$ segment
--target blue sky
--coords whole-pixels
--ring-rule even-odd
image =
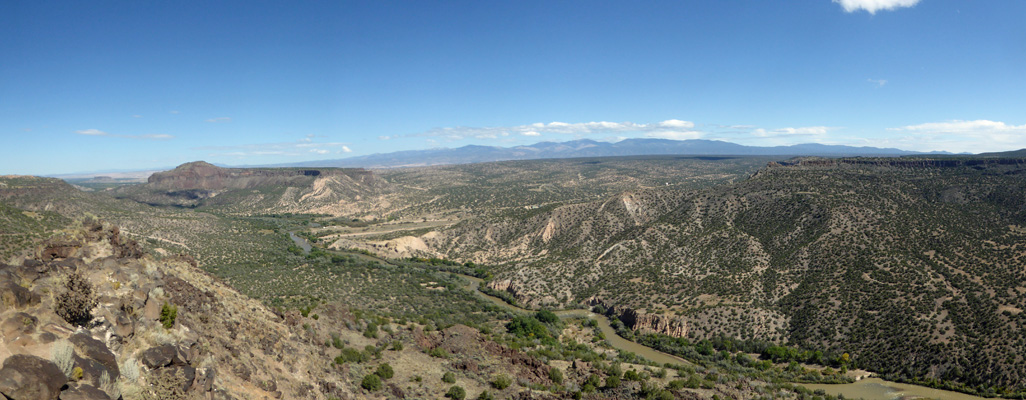
[[[196,160],[236,165],[279,163],[468,144],[512,145],[583,138],[612,141],[630,137],[705,138],[754,145],[774,145],[812,142],[960,152],[1003,151],[1026,146],[1026,0],[857,0],[605,2],[599,1],[336,2],[188,1],[57,2],[12,0],[0,2],[0,174],[53,174],[97,170],[165,167]]]

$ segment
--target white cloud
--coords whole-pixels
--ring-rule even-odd
[[[195,147],[191,150],[206,151],[211,151],[206,155],[210,157],[227,156],[242,158],[257,156],[269,156],[267,155],[298,157],[312,154],[331,154],[335,148],[338,153],[347,153],[351,151],[344,142],[316,142],[310,135],[292,142],[246,144],[229,146],[213,146]]]
[[[895,132],[905,132],[910,135],[896,140],[909,143],[922,150],[944,150],[956,152],[966,151],[975,152],[1005,151],[1026,148],[1026,124],[1020,125],[1010,125],[1000,121],[980,120],[953,120],[949,121],[926,123],[888,129]]]
[[[877,88],[885,86],[888,82],[886,79],[867,79],[868,82],[874,84]]]
[[[177,110],[172,110],[168,112],[171,114],[178,114],[181,112]]]
[[[454,127],[436,128],[425,132],[404,136],[411,137],[441,137],[450,140],[462,140],[467,138],[492,139],[502,136],[516,135],[534,137],[538,137],[547,134],[560,134],[581,137],[592,135],[601,135],[606,136],[623,133],[656,134],[666,137],[674,136],[683,137],[698,137],[702,134],[692,129],[696,126],[693,122],[674,119],[670,119],[660,122],[644,124],[629,122],[615,122],[603,121],[572,123],[557,121],[546,123],[535,123],[524,125],[501,127]]]
[[[648,132],[645,136],[649,138],[659,138],[677,140],[696,139],[702,137],[702,132],[694,131],[657,131],[653,132]]]
[[[84,130],[79,130],[75,131],[75,133],[83,135],[98,136],[106,136],[109,134],[108,133],[101,131],[97,129],[86,129]]]
[[[174,135],[162,134],[152,134],[130,135],[112,134],[96,129],[87,129],[83,130],[78,130],[74,132],[77,134],[91,136],[99,136],[121,138],[155,140],[164,140],[173,139]]]
[[[134,138],[147,139],[162,140],[173,139],[174,137],[173,135],[163,134],[143,134],[145,135],[127,136],[124,137]]]
[[[142,118],[142,115],[141,115],[135,114],[137,115],[132,115],[133,118]]]
[[[797,127],[799,128],[790,127],[768,130],[762,128],[758,128],[752,131],[752,135],[759,137],[797,136],[809,136],[824,135],[834,128],[822,126],[813,126],[811,127]]]
[[[217,117],[215,118],[211,118],[206,120],[206,122],[211,123],[222,123],[231,122],[233,118],[229,117]]]
[[[381,140],[390,140],[391,138],[392,137],[385,135],[381,135],[383,136],[378,136],[378,139]]]
[[[911,7],[917,4],[921,0],[831,0],[835,3],[840,4],[845,11],[851,13],[860,10],[864,10],[874,15],[879,10],[891,10],[903,7]]]
[[[659,123],[658,125],[665,128],[690,129],[694,128],[695,124],[693,122],[674,119],[670,119]]]

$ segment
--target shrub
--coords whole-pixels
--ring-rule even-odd
[[[494,397],[486,390],[481,392],[477,398],[477,400],[494,400]]]
[[[550,367],[548,373],[550,379],[553,383],[558,384],[562,384],[563,380],[563,375],[561,370],[557,368]]]
[[[509,376],[502,374],[503,375],[498,375],[492,380],[491,385],[495,388],[499,390],[504,390],[512,384],[512,380]]]
[[[618,388],[620,385],[620,378],[614,375],[609,375],[611,376],[607,376],[605,382],[605,386],[609,388]]]
[[[375,373],[377,375],[381,378],[386,380],[392,378],[394,375],[394,371],[392,367],[387,363],[379,365]]]
[[[169,305],[168,303],[164,303],[161,309],[159,319],[165,329],[170,329],[174,327],[175,322],[177,315],[177,306]]]
[[[551,311],[547,310],[541,310],[535,313],[535,318],[540,322],[548,324],[552,324],[558,322],[560,318],[556,314]]]
[[[430,350],[429,350],[428,354],[433,357],[447,359],[449,356],[448,352],[440,347],[436,347]]]
[[[364,333],[364,336],[368,338],[377,338],[378,336],[378,329],[377,325],[373,323],[369,323]]]
[[[62,371],[66,377],[71,378],[74,365],[74,350],[72,345],[67,339],[63,339],[53,344],[51,348],[51,359],[58,367]]]
[[[442,381],[446,383],[455,383],[455,375],[451,372],[447,372],[443,374]]]
[[[465,399],[466,393],[462,387],[458,386],[453,386],[446,392],[445,396],[452,399],[457,400],[461,400]]]
[[[382,384],[381,380],[378,375],[374,374],[369,374],[363,378],[360,386],[369,391],[376,391],[382,389]]]
[[[63,289],[55,295],[54,300],[55,313],[62,317],[66,321],[74,325],[84,326],[92,319],[91,310],[97,305],[97,301],[93,293],[93,287],[79,272],[73,272],[67,276],[62,285]]]
[[[335,358],[335,364],[342,364],[346,362],[352,362],[361,363],[366,361],[369,357],[368,355],[355,349],[351,348],[344,348],[339,356]]]

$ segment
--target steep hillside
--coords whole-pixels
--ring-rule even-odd
[[[803,159],[771,164],[746,181],[697,191],[673,192],[648,191],[624,193],[602,201],[553,208],[535,213],[461,224],[441,234],[430,245],[453,258],[501,265],[498,279],[507,280],[520,300],[529,304],[573,304],[601,302],[656,313],[672,313],[688,321],[690,337],[764,338],[834,353],[849,352],[856,365],[906,378],[955,380],[974,387],[1024,389],[1026,342],[1022,341],[1026,302],[1026,253],[1021,246],[1026,236],[1026,160],[953,158],[931,159]]]

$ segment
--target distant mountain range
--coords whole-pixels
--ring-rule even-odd
[[[839,145],[803,144],[770,147],[748,146],[723,141],[709,140],[628,139],[614,143],[584,139],[565,142],[543,142],[530,145],[510,147],[470,145],[454,148],[403,151],[330,160],[312,161],[274,165],[293,167],[353,167],[380,168],[474,163],[498,161],[561,158],[624,156],[657,155],[720,155],[763,156],[767,155],[840,157],[845,156],[901,156],[921,154],[952,154],[945,152],[922,153],[891,148],[859,147]]]

